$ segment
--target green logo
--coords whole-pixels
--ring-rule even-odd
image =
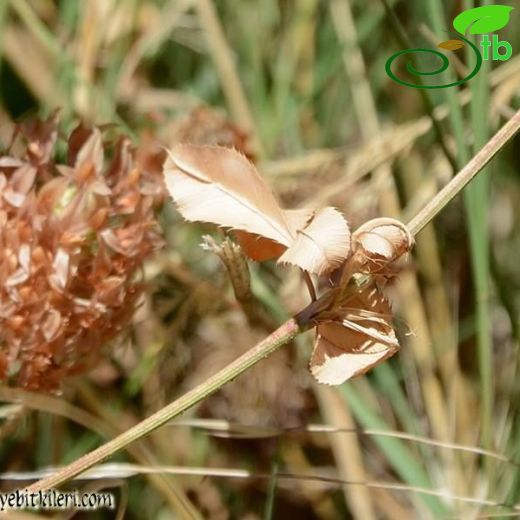
[[[494,34],[491,41],[487,33],[496,31],[506,26],[509,20],[512,7],[503,5],[489,5],[466,10],[458,15],[453,21],[453,27],[461,35],[456,39],[448,40],[437,44],[438,48],[449,51],[455,51],[468,45],[475,57],[473,68],[464,78],[447,84],[437,85],[425,85],[399,79],[392,70],[395,60],[404,55],[426,53],[436,56],[442,63],[433,71],[418,70],[410,61],[406,63],[406,68],[409,74],[420,77],[425,76],[432,76],[444,72],[449,66],[449,61],[446,55],[437,50],[425,48],[407,49],[393,54],[387,61],[385,67],[388,76],[399,84],[415,88],[430,89],[445,88],[460,85],[468,81],[478,73],[482,65],[483,60],[489,60],[491,47],[493,60],[505,61],[512,56],[512,48],[510,42],[498,40],[498,35]],[[473,35],[483,35],[480,42],[482,53],[476,45],[463,36],[464,34]]]

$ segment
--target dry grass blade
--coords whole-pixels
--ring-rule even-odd
[[[143,466],[125,463],[110,463],[99,465],[82,474],[79,478],[84,479],[128,478],[136,475],[155,474],[190,475],[194,476],[245,479],[260,479],[268,481],[272,479],[272,474],[259,473],[241,469],[198,467],[161,466]],[[511,510],[520,511],[520,504],[507,504],[496,500],[469,496],[456,495],[442,490],[434,490],[422,487],[405,485],[392,482],[343,480],[339,478],[328,476],[325,471],[321,474],[295,474],[283,472],[277,472],[277,479],[289,482],[299,480],[311,481],[325,485],[329,488],[339,486],[358,486],[376,489],[386,489],[439,497],[449,501],[456,501],[483,506],[500,507]],[[47,478],[62,468],[51,467],[32,472],[5,472],[0,474],[0,480],[31,480],[39,478]],[[33,487],[29,486],[28,491],[32,491]]]
[[[122,428],[108,424],[105,418],[101,419],[83,409],[73,405],[62,399],[52,396],[39,394],[16,389],[5,388],[0,388],[0,399],[3,401],[21,403],[29,410],[41,411],[59,417],[63,417],[83,427],[89,431],[93,431],[103,438],[109,439],[114,437]],[[184,495],[181,490],[164,476],[151,473],[148,477],[150,481],[163,495],[174,510],[188,514],[193,518],[197,518],[197,513],[194,507]],[[155,464],[155,459],[145,445],[141,443],[128,447],[129,454],[140,464]]]
[[[432,446],[437,448],[465,452],[492,458],[498,461],[515,466],[520,466],[520,462],[513,460],[502,454],[475,446],[447,442],[443,442],[428,438],[403,432],[388,430],[366,429],[333,424],[319,424],[311,423],[302,428],[289,428],[285,429],[268,427],[253,427],[246,425],[232,423],[224,420],[192,418],[183,420],[179,419],[169,422],[167,426],[176,427],[187,427],[200,429],[212,435],[223,437],[254,438],[259,437],[298,434],[302,432],[323,433],[347,433],[372,437],[384,437],[402,439],[410,442]]]
[[[249,106],[248,102],[239,77],[232,51],[227,43],[223,28],[221,24],[214,6],[211,0],[197,0],[196,5],[199,16],[207,36],[210,50],[214,59],[228,104],[235,120],[239,124],[253,137],[253,143],[257,152],[261,154],[262,146],[256,131],[256,127]]]
[[[357,435],[330,435],[329,439],[340,477],[345,481],[354,480],[365,481],[366,477],[361,446]],[[354,421],[347,404],[335,390],[322,385],[315,385],[314,390],[327,423],[336,426],[340,425],[354,427]],[[349,486],[344,486],[345,502],[349,505],[355,518],[370,520],[376,518],[372,495],[366,487],[357,489]]]

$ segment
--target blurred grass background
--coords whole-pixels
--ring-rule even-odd
[[[400,49],[395,29],[381,0],[260,0],[176,0],[0,1],[0,141],[8,144],[13,121],[61,108],[64,136],[80,118],[96,124],[115,123],[138,143],[151,138],[171,146],[177,139],[227,143],[247,150],[287,208],[331,204],[343,211],[353,227],[378,214],[408,219],[455,173],[520,105],[519,12],[513,10],[509,24],[498,35],[512,44],[513,57],[505,62],[488,62],[474,79],[462,87],[427,91],[433,110],[430,115],[418,90],[392,83],[383,69],[390,54]],[[87,489],[115,488],[124,518],[169,518],[191,514],[209,518],[444,518],[475,518],[516,514],[512,508],[520,499],[518,386],[520,311],[518,255],[520,251],[520,144],[518,136],[477,180],[418,237],[414,256],[391,290],[402,348],[399,354],[364,377],[335,389],[315,385],[306,369],[311,333],[254,368],[174,425],[165,427],[115,460],[206,469],[213,477],[153,475],[119,479],[110,474],[81,486]],[[150,287],[131,328],[118,343],[107,346],[106,359],[88,376],[65,382],[62,396],[39,396],[1,387],[0,470],[21,471],[69,462],[159,408],[251,346],[279,322],[308,303],[298,272],[268,264],[250,266],[253,289],[268,317],[251,327],[234,299],[226,271],[216,256],[199,248],[202,233],[213,232],[210,227],[185,224],[168,204],[160,214],[168,247],[143,270]],[[474,5],[472,1],[393,2],[388,3],[416,47],[433,47],[446,36],[457,13]],[[228,478],[221,468],[248,470],[253,478]],[[444,148],[430,121],[432,113],[439,122]],[[89,517],[110,518],[113,513],[89,513]],[[461,52],[456,74],[466,66]],[[326,433],[322,424],[340,431]],[[436,65],[425,57],[424,68]]]

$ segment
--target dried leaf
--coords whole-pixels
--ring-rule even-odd
[[[20,193],[26,195],[33,187],[36,177],[36,168],[28,164],[24,164],[19,168],[15,171],[10,179],[10,184],[12,188],[16,193]]]
[[[317,335],[310,363],[310,370],[318,382],[331,385],[339,385],[351,378],[364,373],[368,370],[394,354],[398,350],[399,345],[390,321],[391,313],[389,304],[377,286],[371,285],[341,305],[342,314],[337,320],[325,322],[317,326]]]
[[[53,263],[54,272],[50,275],[50,279],[57,288],[61,290],[65,289],[69,279],[70,269],[69,271],[70,263],[70,256],[64,249],[58,248],[55,255]]]
[[[315,209],[305,208],[299,209],[290,209],[284,211],[284,215],[287,223],[294,236],[296,236],[298,232],[304,229],[317,212]]]
[[[337,267],[348,257],[350,250],[350,232],[346,221],[339,211],[331,207],[327,207],[318,211],[306,226],[298,231],[295,241],[279,259],[279,263],[290,263],[310,272],[318,274],[325,274]]]
[[[264,237],[243,231],[235,231],[235,235],[237,240],[245,254],[250,258],[257,261],[266,261],[281,256],[287,248],[279,243]],[[283,211],[288,227],[296,237],[298,231],[304,228],[315,212],[313,209],[298,209],[294,210],[287,210]]]
[[[24,243],[20,247],[18,254],[18,260],[21,267],[25,272],[29,273],[31,265],[31,250],[29,244]]]
[[[15,286],[24,282],[29,278],[29,273],[22,268],[19,268],[5,280],[4,284],[6,288],[7,287]]]
[[[41,326],[41,330],[44,337],[47,342],[54,340],[59,333],[62,322],[62,318],[60,313],[56,309],[52,309],[47,312],[45,317]]]
[[[252,164],[242,155],[234,150],[216,146],[199,146],[184,144],[175,146],[168,154],[164,167],[164,175],[167,188],[183,217],[190,221],[210,222],[215,224],[249,232],[272,240],[288,247],[294,241],[283,213],[274,196]]]
[[[76,168],[78,168],[86,164],[91,165],[97,174],[102,171],[104,157],[101,131],[97,128],[89,128],[81,123],[77,128],[73,130],[69,139],[68,162]]]
[[[283,211],[255,168],[244,156],[233,150],[215,146],[177,145],[170,153],[163,169],[166,185],[181,214],[188,220],[210,222],[238,230],[238,239],[247,255],[256,260],[264,260],[277,257],[287,248],[278,261],[297,266],[312,273],[323,274],[332,271],[346,259],[350,251],[350,233],[344,217],[334,208],[325,208],[317,212],[307,209],[301,210]]]
[[[30,119],[22,122],[17,125],[18,132],[24,137],[27,142],[27,154],[30,160],[40,165],[48,163],[51,159],[56,141],[58,136],[58,125],[60,113],[58,108],[45,120]]]
[[[3,196],[8,203],[15,207],[21,207],[25,200],[27,195],[32,188],[34,184],[36,176],[36,168],[29,164],[24,164],[14,172],[10,179],[8,188],[4,191]]]
[[[237,230],[234,234],[244,253],[253,260],[260,261],[264,261],[276,258],[283,254],[287,247],[269,239],[261,237],[261,236],[243,231]]]

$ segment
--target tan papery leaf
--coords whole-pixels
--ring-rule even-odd
[[[243,155],[232,149],[215,146],[202,146],[178,144],[169,152],[164,167],[165,183],[179,211],[187,220],[209,222],[238,230],[237,237],[247,255],[256,260],[264,260],[280,256],[284,248],[288,248],[278,260],[282,263],[288,263],[313,273],[322,274],[332,271],[346,259],[350,251],[350,233],[344,217],[334,208],[327,208],[317,211],[307,209],[282,211],[274,196],[255,168]]]
[[[89,130],[81,126],[74,130],[71,139],[73,139],[75,134],[77,134],[76,141],[78,146],[83,138],[84,139],[77,151],[77,154],[69,153],[69,158],[74,160],[73,164],[76,169],[86,164],[92,165],[95,173],[99,174],[103,168],[104,156],[102,140],[102,135],[99,129],[94,127]]]
[[[279,263],[287,263],[295,265],[305,270],[319,275],[327,273],[340,265],[349,256],[351,239],[347,222],[340,212],[329,206],[316,212],[314,216],[306,226],[297,231],[295,241],[279,259]]]
[[[294,236],[296,236],[298,232],[302,230],[306,227],[317,212],[317,209],[305,208],[299,209],[292,209],[284,210],[284,215],[289,228]]]
[[[390,321],[391,317],[390,305],[377,286],[371,285],[341,305],[342,315],[335,321],[327,321],[317,326],[317,335],[310,363],[311,372],[318,382],[330,385],[340,385],[351,378],[362,374],[394,354],[400,347]]]
[[[235,231],[235,235],[237,240],[245,254],[250,258],[257,261],[264,261],[277,258],[283,254],[287,247],[267,238],[254,234],[243,231]],[[283,211],[287,224],[293,235],[296,236],[298,231],[304,228],[315,212],[315,210],[309,209],[293,209]]]
[[[202,146],[178,144],[169,152],[164,167],[164,174],[166,186],[180,213],[189,221],[209,222],[234,229],[246,231],[272,240],[288,247],[293,239],[283,213],[274,196],[255,168],[243,155],[232,149],[216,146]]]
[[[400,221],[390,218],[383,217],[374,219],[367,222],[362,225],[352,234],[353,248],[355,252],[363,261],[363,272],[375,273],[380,271],[406,253],[410,250],[414,242],[413,237],[405,225]]]
[[[258,235],[250,233],[244,231],[236,230],[234,234],[241,248],[246,256],[255,261],[264,261],[278,258],[286,250],[286,246],[278,243],[270,239],[262,237]]]

